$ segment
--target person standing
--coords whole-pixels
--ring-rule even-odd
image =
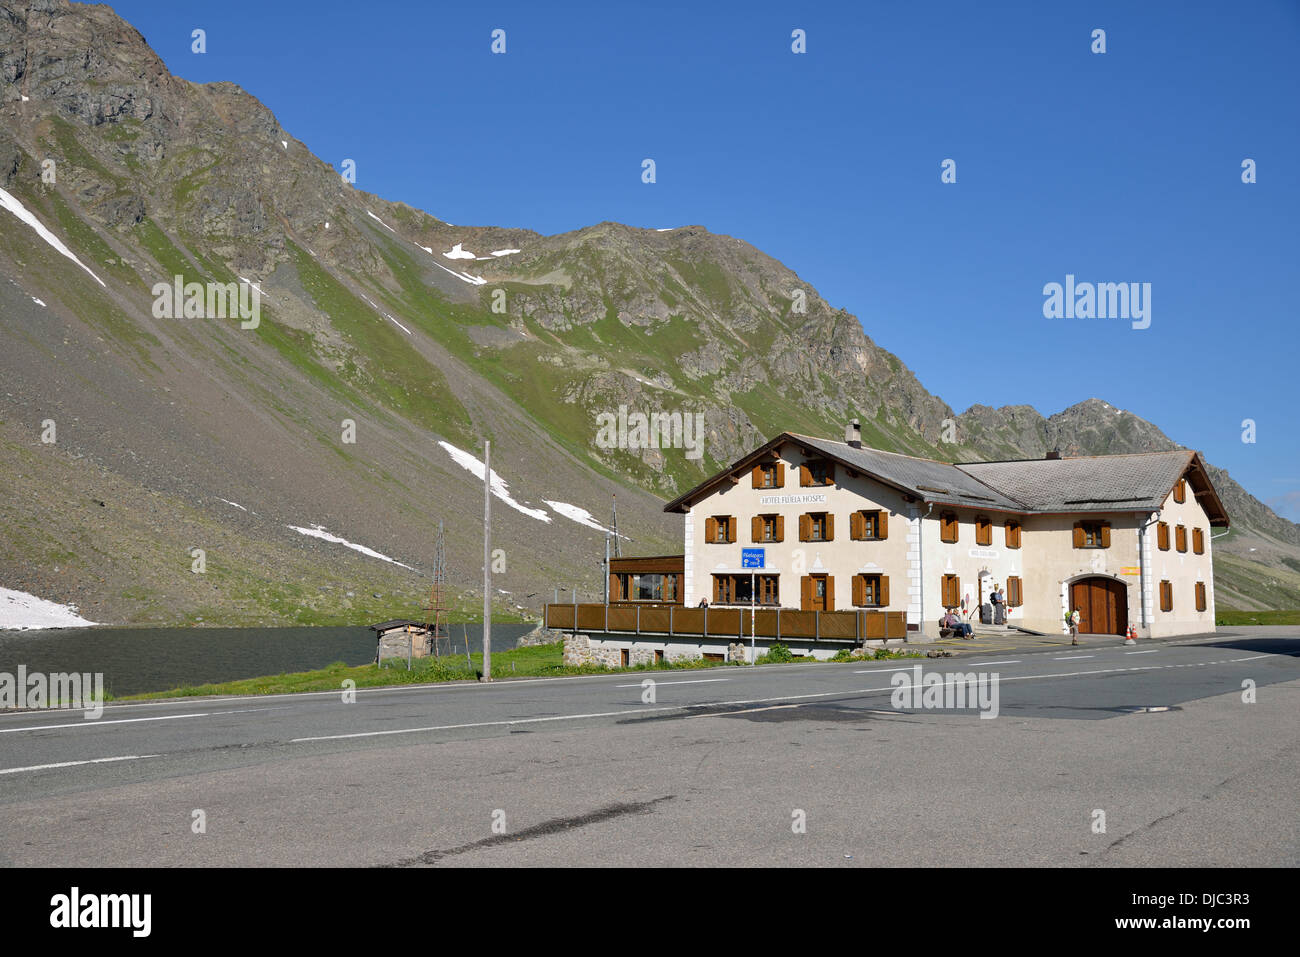
[[[1067,621],[1069,625],[1072,641],[1072,645],[1078,645],[1077,637],[1078,635],[1078,629],[1081,619],[1081,615],[1076,607],[1067,617]]]

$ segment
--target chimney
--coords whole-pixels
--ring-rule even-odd
[[[1058,447],[1046,453],[1045,460],[1060,460],[1062,457],[1059,447]]]
[[[846,425],[845,436],[845,440],[848,445],[853,448],[862,448],[860,421],[855,419],[850,422]]]

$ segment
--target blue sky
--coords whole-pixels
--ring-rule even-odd
[[[112,6],[142,32],[174,73],[194,81],[235,81],[269,106],[288,130],[334,166],[354,158],[359,188],[424,209],[451,223],[519,226],[554,234],[609,219],[649,228],[696,224],[746,240],[795,269],[833,305],[857,314],[868,333],[959,412],[974,404],[1031,404],[1048,415],[1093,395],[1157,423],[1172,439],[1195,447],[1292,520],[1300,520],[1300,431],[1294,424],[1300,348],[1295,292],[1300,261],[1300,1],[1117,3],[564,3],[290,2],[117,0]],[[1070,273],[1085,282],[1151,282],[1151,328],[1136,330],[1125,320],[1045,319],[1042,287]],[[642,159],[657,161],[657,183],[641,183]],[[189,50],[195,27],[207,30],[207,53]],[[506,54],[489,52],[494,28],[506,30]],[[807,54],[791,53],[793,29],[806,30]],[[1258,183],[1240,181],[1244,158],[1256,160]],[[941,162],[956,160],[957,183],[940,182]],[[1106,30],[1106,53],[1090,52],[1096,28]],[[1241,442],[1246,418],[1256,421],[1257,442]]]

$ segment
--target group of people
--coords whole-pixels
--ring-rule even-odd
[[[950,630],[962,638],[973,638],[973,626],[962,618],[955,608],[946,608],[945,613],[940,622],[940,627]],[[992,607],[991,624],[1004,624],[1006,619],[1005,615],[1006,601],[1005,594],[999,583],[994,583],[988,599]]]

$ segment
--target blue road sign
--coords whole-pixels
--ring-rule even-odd
[[[742,548],[741,568],[753,568],[760,569],[765,567],[765,548]]]

